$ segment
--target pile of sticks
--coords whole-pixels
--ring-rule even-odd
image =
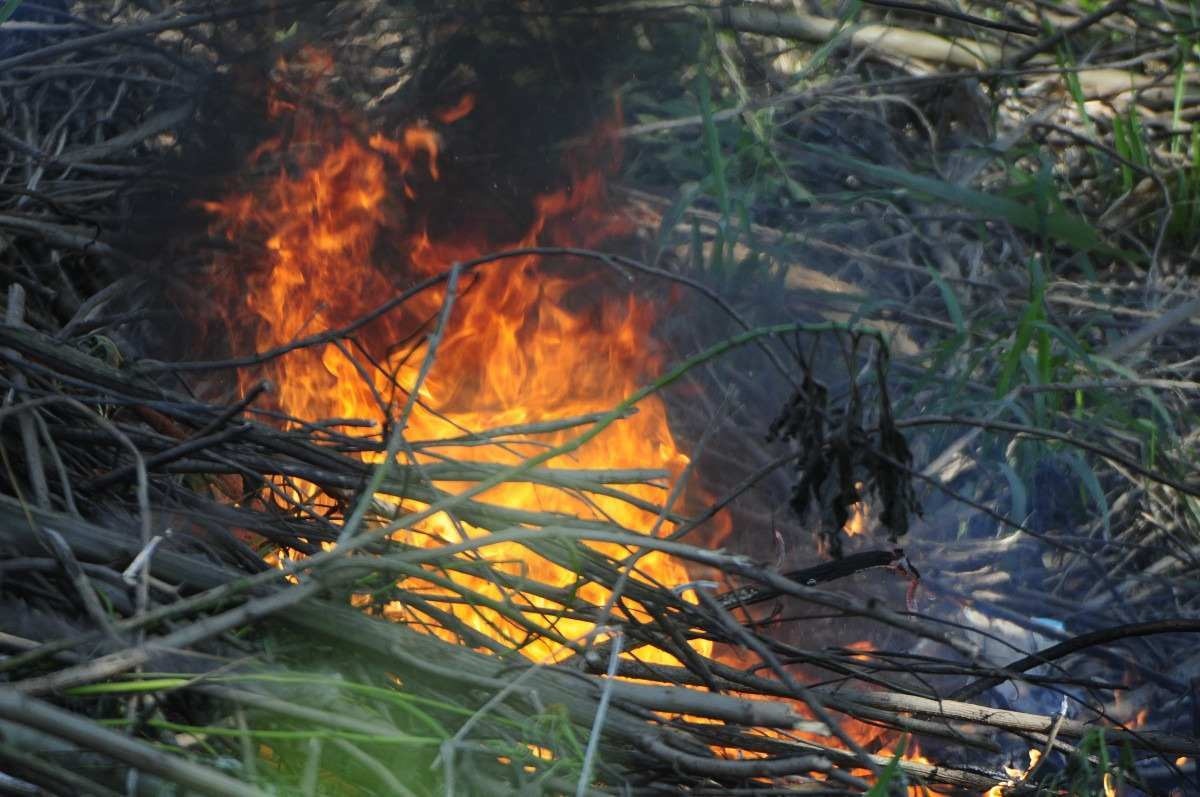
[[[907,589],[916,571],[899,550],[861,550],[833,563],[781,572],[754,559],[599,520],[500,506],[486,499],[488,487],[526,481],[575,493],[624,496],[628,484],[654,484],[669,493],[666,473],[640,470],[589,472],[542,466],[548,458],[506,466],[450,461],[402,464],[403,423],[382,436],[347,436],[335,422],[271,426],[246,413],[270,386],[263,384],[228,403],[198,401],[171,377],[189,366],[139,358],[135,331],[154,314],[115,306],[139,287],[136,258],[115,243],[137,230],[127,204],[173,147],[220,52],[222,24],[235,41],[259,5],[213,14],[206,4],[125,4],[107,20],[61,13],[11,23],[30,43],[0,58],[6,154],[0,187],[0,260],[8,285],[0,342],[0,454],[0,602],[0,783],[14,793],[88,794],[161,793],[170,784],[215,796],[271,793],[489,794],[762,793],[771,790],[858,795],[876,779],[980,791],[1005,783],[1019,791],[1036,781],[998,769],[1007,752],[1025,746],[1098,760],[1099,747],[1126,747],[1151,761],[1147,792],[1179,775],[1175,760],[1200,755],[1195,736],[1123,729],[1106,720],[1108,697],[1079,718],[996,709],[983,699],[995,685],[1015,680],[1070,692],[1108,694],[1132,657],[1119,651],[1074,671],[1036,668],[1127,635],[1196,631],[1195,620],[1148,622],[1069,639],[1003,666],[968,632],[838,587],[860,573]],[[799,608],[798,626],[830,616],[862,623],[919,656],[786,641],[772,629]],[[578,574],[571,588],[534,582],[488,560],[488,548],[503,542]],[[441,513],[471,526],[473,534],[416,548],[391,539]],[[794,324],[753,330],[705,349],[677,372],[713,363],[738,346],[818,328]],[[685,585],[657,583],[637,567],[651,550],[677,559],[707,578]],[[1144,697],[1186,710],[1194,686],[1159,677]],[[609,412],[555,423],[585,436],[626,414],[634,401]],[[535,436],[549,429],[543,424],[478,432],[471,443]],[[668,498],[651,509],[676,531],[700,520],[674,515]],[[916,736],[935,763],[895,757]],[[298,501],[288,483],[316,485],[322,502]],[[593,631],[573,638],[556,630],[562,620],[585,621]],[[502,618],[521,633],[484,633],[489,619]],[[640,652],[667,652],[675,664],[652,664]],[[556,654],[531,661],[526,651],[550,647]],[[425,346],[431,364],[441,326]],[[584,600],[593,585],[611,600]],[[954,579],[976,578],[964,564]],[[458,267],[439,277],[453,286]]]

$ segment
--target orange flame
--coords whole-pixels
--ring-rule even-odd
[[[444,141],[439,128],[417,124],[394,133],[362,133],[354,119],[318,114],[296,100],[274,97],[268,106],[288,132],[257,147],[250,157],[258,163],[269,155],[296,160],[257,190],[206,203],[216,231],[233,241],[263,241],[260,254],[226,254],[213,262],[214,282],[229,303],[229,330],[239,347],[262,351],[353,321],[397,293],[401,280],[440,273],[450,265],[501,249],[542,245],[594,245],[625,231],[620,219],[605,210],[605,172],[575,160],[567,188],[535,196],[530,220],[522,231],[506,238],[473,227],[471,218],[450,219],[451,233],[436,232],[422,217],[444,171],[438,166]],[[572,430],[506,439],[506,445],[459,447],[433,443],[474,431],[573,417],[610,409],[660,372],[662,361],[651,334],[656,317],[650,304],[630,296],[580,303],[581,288],[597,294],[596,276],[568,271],[532,256],[506,260],[469,275],[405,435],[411,441],[426,441],[418,455],[511,464],[571,439]],[[419,336],[444,303],[442,294],[430,290],[355,333],[354,343],[300,349],[267,363],[259,373],[240,372],[243,390],[265,375],[276,384],[275,407],[295,419],[388,419],[413,387],[425,350]],[[548,463],[557,468],[661,468],[677,476],[689,461],[674,440],[662,401],[652,396],[632,416],[614,425],[568,458]],[[538,484],[502,484],[480,498],[507,507],[608,520],[644,533],[657,525],[657,514],[610,495],[580,495]],[[488,638],[500,639],[538,660],[561,656],[561,645],[544,638],[527,645],[525,630],[497,611],[462,602],[445,602],[440,607]],[[480,554],[497,571],[573,591],[579,576],[514,544],[487,546]],[[431,548],[484,534],[441,514],[396,538],[409,545]],[[528,621],[575,640],[595,631],[590,621],[555,617],[553,598],[523,594]],[[672,586],[690,579],[680,562],[651,551],[638,564],[641,577]],[[444,577],[491,600],[518,600],[489,578],[452,570]],[[451,639],[454,635],[417,607],[397,603],[386,608],[389,616]],[[275,487],[301,502],[329,505],[318,487],[292,481]],[[887,730],[848,719],[842,726],[863,744],[882,744]],[[432,115],[440,125],[452,125],[471,114],[475,99],[468,97]],[[316,55],[291,70],[318,82],[333,66]],[[638,484],[623,489],[639,500],[659,505],[666,495],[663,489]],[[609,598],[607,591],[590,582],[573,595],[599,607]],[[454,591],[413,578],[405,585],[418,587],[434,602]],[[616,161],[611,140],[593,144],[593,160]],[[637,656],[648,662],[676,663],[666,652],[639,650]],[[799,731],[795,735],[838,746],[832,735]],[[596,549],[623,559],[627,550],[597,543]],[[851,522],[865,526],[865,507],[857,505]],[[724,649],[719,658],[735,663],[739,653]],[[904,758],[924,761],[914,745]],[[865,654],[873,648],[864,642],[849,646]],[[708,643],[694,643],[703,656],[712,652]],[[806,707],[795,702],[798,715],[811,719]]]
[[[769,700],[786,703],[802,721],[796,724],[797,730],[787,731],[774,728],[757,728],[754,733],[766,738],[788,740],[798,739],[835,748],[844,748],[842,741],[820,722],[816,722],[811,709],[801,700],[783,697],[767,698],[758,694],[731,692],[738,697],[749,700]],[[897,739],[898,734],[878,725],[869,724],[851,717],[840,717],[840,729],[857,743],[883,759],[895,757],[895,747],[890,743]],[[715,651],[717,659],[730,666],[755,672],[762,666],[762,662],[753,652],[744,649],[722,646]],[[923,754],[916,739],[909,737],[901,761],[932,765],[932,761]],[[742,758],[767,757],[766,753],[737,748],[714,746],[712,751],[721,756],[735,759]],[[908,785],[907,790],[908,797],[930,797],[934,792],[920,785]],[[847,649],[863,651],[874,651],[876,646],[865,640],[848,644]],[[868,769],[853,769],[850,773],[871,781],[872,775]],[[870,659],[864,654],[855,654],[853,658]],[[819,773],[812,773],[812,777],[819,780],[824,777]],[[994,795],[989,792],[985,797],[1003,797],[998,793]]]
[[[851,507],[851,512],[843,527],[844,532],[850,537],[858,536],[866,531],[870,515],[868,506],[863,499],[854,503]],[[858,495],[862,497],[865,486],[863,482],[856,482],[855,489]]]
[[[452,124],[467,116],[474,110],[475,104],[475,97],[471,94],[464,94],[454,105],[439,111],[436,115],[438,120],[443,124]]]
[[[999,784],[990,788],[984,793],[983,797],[1004,797],[1017,784],[1022,783],[1027,776],[1034,770],[1042,756],[1041,750],[1030,748],[1027,752],[1029,759],[1029,765],[1023,769],[1016,767],[1004,766],[1005,771],[1009,778],[1007,782]]]
[[[230,330],[237,344],[262,350],[353,321],[397,292],[404,275],[441,273],[452,263],[500,249],[547,244],[591,245],[622,231],[622,223],[604,209],[605,181],[601,170],[574,168],[570,185],[535,198],[532,223],[514,240],[496,240],[493,231],[471,229],[472,218],[453,219],[454,234],[433,234],[422,218],[422,192],[440,178],[441,135],[432,127],[413,125],[395,135],[359,135],[354,119],[320,117],[301,103],[275,98],[269,112],[282,116],[289,135],[256,148],[253,159],[273,152],[299,161],[255,191],[205,203],[217,230],[231,240],[264,240],[266,249],[256,258],[227,254],[214,263],[214,278],[232,303]],[[581,306],[580,287],[596,292],[595,279],[568,272],[533,257],[521,257],[472,272],[460,297],[406,433],[409,440],[443,440],[470,432],[608,411],[660,371],[661,361],[650,334],[655,317],[649,302],[609,296]],[[425,347],[411,345],[444,302],[432,289],[356,333],[355,341],[298,350],[265,365],[262,373],[240,375],[243,388],[266,374],[276,384],[276,407],[296,419],[383,419],[394,414],[415,382]],[[662,468],[679,475],[688,460],[675,443],[662,401],[652,396],[630,417],[618,422],[570,457],[548,463],[557,468]],[[614,496],[576,493],[524,483],[500,485],[480,498],[503,506],[608,520],[643,533],[656,526],[657,514]],[[424,462],[442,456],[511,464],[569,440],[577,430],[507,440],[505,446],[454,447],[431,445],[420,450]],[[579,577],[515,544],[489,546],[481,553],[496,571],[571,590]],[[500,613],[464,602],[440,604],[479,632],[515,645],[526,642],[527,633]],[[408,545],[433,547],[481,535],[443,515],[396,537]],[[588,621],[554,618],[555,601],[529,594],[530,622],[577,640],[593,630]],[[689,580],[680,562],[653,552],[640,561],[638,575],[669,585]],[[494,601],[505,597],[491,578],[454,572],[453,581]],[[330,65],[312,55],[299,67],[318,93]],[[423,626],[439,624],[412,606],[393,604],[388,615]],[[639,500],[658,505],[667,495],[661,487],[634,484],[623,489]],[[436,116],[445,125],[470,114],[475,100],[466,97]],[[560,654],[559,644],[542,640],[521,648],[534,659]],[[575,597],[602,606],[608,592],[589,582]],[[313,486],[290,484],[291,495],[320,503],[323,497]],[[430,596],[449,595],[447,587],[420,584]],[[627,549],[597,544],[596,548],[623,559]],[[612,161],[616,156],[602,141],[595,148]]]

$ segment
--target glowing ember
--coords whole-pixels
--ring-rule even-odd
[[[236,346],[261,351],[347,324],[398,293],[397,283],[446,271],[453,264],[488,252],[541,245],[593,246],[625,231],[621,222],[605,210],[605,172],[586,163],[569,163],[570,186],[535,197],[527,227],[515,236],[501,237],[472,218],[442,220],[452,233],[436,233],[423,219],[442,176],[440,128],[416,125],[389,135],[365,131],[345,116],[319,116],[304,105],[274,96],[268,108],[287,132],[254,151],[251,166],[268,155],[287,157],[290,166],[255,191],[204,204],[214,218],[214,230],[232,241],[263,241],[263,251],[223,256],[214,263],[214,276],[229,308],[229,328]],[[577,299],[588,278],[559,270],[533,256],[509,259],[466,275],[435,365],[420,390],[405,436],[411,441],[441,441],[467,432],[556,420],[609,410],[657,374],[662,364],[650,334],[656,318],[648,302],[608,296],[582,305]],[[260,372],[240,374],[243,390],[266,376],[276,385],[275,408],[298,420],[393,418],[415,381],[425,350],[422,336],[443,305],[443,296],[433,289],[355,332],[354,340],[290,352],[264,365]],[[639,405],[639,412],[609,428],[567,460],[548,463],[554,468],[661,468],[678,476],[689,460],[675,445],[662,402],[654,396]],[[640,533],[658,527],[658,514],[609,495],[586,495],[534,484],[504,484],[481,496],[484,501],[525,510],[604,519]],[[420,589],[446,613],[537,660],[556,658],[563,652],[553,639],[530,642],[522,627],[498,612],[466,601],[436,602],[439,596],[456,597],[448,587],[410,577],[405,586]],[[506,594],[491,578],[440,570],[438,575],[492,600],[525,601],[528,621],[569,639],[583,639],[594,626],[580,619],[558,617],[552,598]],[[428,442],[418,452],[421,462],[441,457],[512,464],[572,438],[572,430],[506,438],[504,445],[457,447]],[[495,571],[574,592],[578,574],[533,555],[526,546],[495,544],[482,551]],[[435,547],[486,533],[439,515],[396,539],[411,546]],[[322,55],[309,54],[300,66],[281,67],[281,84],[310,85],[309,93],[320,96],[323,76],[333,67]],[[690,580],[680,562],[652,552],[639,561],[639,577],[670,585]],[[332,501],[315,486],[291,480],[273,485],[276,494],[323,509]],[[455,636],[415,606],[391,604],[386,611],[393,618],[452,639]],[[440,126],[461,122],[476,107],[469,95],[433,114]],[[844,726],[862,744],[882,743],[887,730],[850,720]],[[649,504],[661,504],[667,492],[653,486],[626,486],[627,493]],[[573,594],[577,599],[603,606],[608,592],[589,582]],[[612,164],[617,155],[602,137],[589,148],[594,158]],[[794,735],[840,747],[819,725]],[[866,506],[857,504],[846,533],[866,529]],[[663,651],[638,651],[649,662],[675,662]],[[597,544],[596,548],[622,559],[627,550]],[[866,641],[849,646],[865,653],[873,648]],[[924,761],[914,745],[904,758]],[[345,434],[363,434],[362,427],[339,427]],[[694,643],[700,654],[709,655],[709,643]],[[805,706],[795,703],[798,716],[811,719]],[[721,651],[726,663],[740,657]]]
[[[1004,797],[1014,786],[1023,782],[1036,767],[1042,755],[1041,751],[1036,749],[1028,749],[1029,765],[1023,769],[1005,766],[1004,769],[1009,778],[1008,782],[989,788],[982,797]]]
[[[772,701],[787,703],[801,720],[794,731],[784,731],[773,728],[758,728],[755,732],[765,738],[808,741],[834,748],[843,748],[842,742],[830,733],[823,724],[814,720],[811,710],[801,701],[788,698],[772,697]],[[878,725],[869,724],[851,717],[841,717],[840,728],[858,743],[882,759],[889,759],[895,757],[895,748],[891,744],[898,738],[896,733]],[[753,653],[744,649],[721,646],[716,649],[715,657],[727,665],[752,671],[761,667],[761,663]],[[920,764],[933,765],[932,761],[922,754],[918,741],[908,736],[900,760]],[[721,756],[736,759],[767,756],[767,754],[735,748],[713,747],[714,752]],[[928,797],[934,793],[918,784],[907,788],[908,797]],[[846,645],[851,650],[874,651],[876,646],[865,640]],[[852,774],[871,781],[872,775],[867,769],[854,769]],[[758,700],[763,696],[745,693],[732,693],[743,699]],[[871,659],[864,653],[853,655],[855,659]],[[823,776],[816,772],[812,777],[820,780]],[[990,793],[984,797],[1002,797]]]
[[[869,512],[867,504],[860,500],[852,505],[850,509],[850,515],[843,527],[843,531],[850,537],[860,535],[866,531],[869,519]],[[865,488],[864,482],[856,482],[855,487],[856,493],[861,496]]]
[[[232,254],[215,263],[215,277],[230,302],[230,329],[241,346],[262,350],[351,322],[396,293],[398,281],[443,272],[453,263],[502,249],[543,244],[593,245],[623,230],[605,209],[604,173],[574,164],[568,188],[537,196],[528,228],[514,240],[501,240],[470,218],[453,219],[453,234],[434,234],[423,220],[422,192],[439,179],[440,134],[433,127],[414,125],[394,135],[363,134],[353,119],[325,117],[276,96],[269,106],[288,134],[258,147],[252,159],[279,152],[296,161],[256,191],[205,204],[219,233],[234,241],[264,240],[266,249],[255,259]],[[633,298],[604,298],[580,308],[577,299],[584,278],[558,272],[532,256],[489,265],[469,275],[407,431],[408,440],[442,440],[472,431],[573,417],[610,409],[658,373],[661,366],[650,332],[655,319],[650,304]],[[439,311],[444,297],[433,289],[354,334],[358,352],[348,343],[297,350],[264,366],[263,373],[242,373],[243,388],[266,375],[277,385],[276,407],[296,419],[383,419],[402,406],[423,359],[423,325]],[[569,458],[548,463],[557,468],[664,468],[677,475],[689,461],[673,440],[662,401],[652,397],[631,417],[618,423]],[[481,496],[483,500],[515,508],[606,519],[641,533],[655,527],[657,515],[613,496],[577,494],[539,485],[506,483]],[[571,430],[506,440],[507,446],[424,447],[419,455],[429,462],[440,455],[510,464],[572,438]],[[570,589],[578,575],[532,555],[526,547],[497,545],[484,551],[496,571]],[[525,631],[496,612],[459,602],[441,604],[479,632],[518,647],[527,641]],[[397,534],[401,542],[426,548],[456,542],[472,529],[439,515],[418,529]],[[292,85],[308,83],[317,94],[332,65],[311,52],[300,67],[278,67]],[[670,585],[689,580],[679,562],[651,552],[639,564],[640,575]],[[592,629],[586,621],[530,614],[531,621],[578,640]],[[501,599],[501,589],[489,579],[455,572],[454,581],[491,599]],[[471,113],[475,100],[468,96],[435,115],[441,125],[454,124]],[[439,624],[413,607],[394,604],[388,614],[427,628]],[[312,485],[276,485],[292,497],[320,505],[328,502]],[[653,505],[667,495],[661,488],[638,484],[625,491]],[[545,640],[521,648],[535,660],[556,655],[560,646]],[[577,597],[601,606],[609,595],[592,583],[579,590]],[[617,154],[601,141],[591,150],[611,163]],[[558,608],[551,600],[525,595],[533,608]],[[428,584],[429,596],[451,594],[447,588]],[[619,559],[626,550],[596,545]]]
[[[905,751],[901,756],[901,760],[918,764],[930,765],[934,763],[921,753],[919,744],[910,737],[905,747]],[[906,790],[908,797],[931,797],[933,792],[921,785],[909,785]],[[883,747],[878,751],[877,755],[885,759],[893,759],[896,755],[896,751],[891,747]],[[853,773],[861,777],[870,779],[870,773],[866,770],[854,770]],[[855,732],[855,736],[860,735]]]

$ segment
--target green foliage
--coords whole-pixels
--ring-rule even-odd
[[[1043,206],[1032,205],[947,182],[943,180],[889,167],[873,164],[823,146],[808,144],[805,149],[868,180],[913,192],[918,196],[945,202],[974,212],[985,218],[1003,220],[1017,228],[1046,237],[1084,252],[1092,251],[1129,259],[1141,259],[1137,254],[1118,250],[1104,243],[1096,229],[1083,218],[1068,211],[1062,202],[1042,195]]]
[[[907,779],[900,767],[900,763],[907,748],[909,740],[909,736],[902,736],[899,740],[895,754],[884,768],[876,781],[862,797],[886,797],[891,794],[898,793],[908,793],[907,784]]]
[[[1048,793],[1064,793],[1073,797],[1092,797],[1111,793],[1124,795],[1127,785],[1137,785],[1139,781],[1132,749],[1126,744],[1122,746],[1116,759],[1112,758],[1103,728],[1086,733],[1070,757],[1065,771],[1046,777],[1037,785]]]
[[[1112,145],[1120,159],[1115,165],[1111,156],[1093,148],[1091,155],[1098,174],[1105,174],[1114,168],[1119,180],[1112,183],[1110,203],[1117,200],[1117,194],[1126,195],[1133,191],[1143,176],[1161,171],[1152,158],[1151,143],[1136,106],[1130,103],[1125,110],[1112,117]],[[1168,241],[1189,245],[1200,231],[1200,140],[1194,128],[1191,135],[1191,157],[1177,170],[1162,176],[1167,185],[1173,210],[1167,226]],[[1087,110],[1087,103],[1068,41],[1057,50],[1058,63],[1064,70],[1064,79],[1088,137],[1099,141],[1101,137]],[[1183,107],[1186,98],[1188,66],[1196,61],[1196,45],[1188,36],[1177,37],[1179,55],[1173,86],[1172,129],[1181,131]],[[1177,133],[1171,137],[1170,150],[1172,155],[1186,154],[1184,135]],[[1088,2],[1084,8],[1096,4]]]
[[[694,75],[688,82],[685,96],[657,99],[652,108],[640,92],[631,97],[638,122],[653,124],[665,116],[699,117],[699,135],[689,132],[683,141],[653,141],[642,144],[654,156],[635,163],[631,172],[651,182],[662,180],[675,190],[675,200],[663,217],[658,240],[657,256],[661,256],[675,241],[676,229],[689,210],[699,207],[715,215],[715,233],[704,237],[696,227],[690,243],[688,259],[696,272],[706,275],[717,286],[733,284],[736,280],[763,278],[769,258],[763,256],[751,234],[752,223],[765,212],[805,205],[813,201],[813,194],[804,183],[795,164],[787,162],[780,145],[783,134],[775,107],[754,108],[741,68],[732,54],[732,39],[710,26],[699,44]],[[652,165],[655,175],[644,173]]]
[[[1182,168],[1177,171],[1172,181],[1172,192],[1173,212],[1168,227],[1168,234],[1172,240],[1185,244],[1194,242],[1200,231],[1200,127],[1193,125],[1190,138],[1190,156]]]
[[[13,16],[20,5],[22,4],[23,0],[6,0],[0,7],[0,23],[5,22]]]
[[[702,160],[704,170],[697,181],[686,184],[670,214],[664,217],[663,236],[691,204],[701,199],[711,200],[719,214],[716,234],[706,255],[693,240],[692,257],[699,270],[723,282],[759,272],[762,261],[758,252],[749,246],[748,254],[738,259],[739,243],[750,243],[752,218],[765,202],[777,205],[811,201],[812,195],[790,172],[774,149],[773,110],[746,111],[741,114],[742,124],[722,124],[718,122],[709,79],[702,74],[694,84],[702,121]]]
[[[282,43],[292,38],[298,32],[298,22],[293,21],[291,25],[286,28],[276,30],[273,35],[274,41],[277,43]]]
[[[997,380],[995,391],[997,398],[1004,396],[1011,390],[1015,383],[1030,344],[1034,339],[1035,325],[1046,318],[1044,298],[1045,292],[1045,281],[1044,274],[1036,259],[1031,259],[1029,269],[1031,278],[1030,283],[1030,298],[1016,325],[1013,344],[1003,356],[1000,374]],[[1038,367],[1033,373],[1034,382],[1048,382],[1050,374],[1044,364],[1048,357],[1048,346],[1046,337],[1039,330],[1037,351]]]
[[[443,789],[442,776],[454,776],[436,762],[453,767],[453,746],[473,743],[473,735],[457,740],[455,726],[479,720],[477,714],[451,700],[441,700],[316,673],[293,672],[214,675],[206,682],[232,686],[256,684],[271,690],[292,690],[310,703],[315,695],[322,700],[336,700],[338,717],[355,717],[369,722],[382,711],[410,730],[386,735],[356,732],[260,711],[245,714],[248,724],[240,725],[223,713],[207,723],[185,723],[154,716],[142,724],[165,736],[195,739],[191,754],[280,793],[294,793],[313,744],[353,745],[385,764],[414,794],[437,794]],[[487,714],[480,726],[490,729],[479,740],[506,766],[515,771],[514,781],[528,780],[533,770],[538,778],[553,777],[574,780],[580,773],[586,743],[562,705],[550,704],[543,711],[518,720],[499,714]],[[116,681],[73,687],[68,693],[74,698],[108,699],[141,694],[166,693],[192,685],[193,676],[177,674],[144,674]],[[371,774],[332,754],[321,759],[324,794],[379,793]],[[257,755],[251,764],[231,758],[229,745],[236,742]],[[101,722],[110,727],[125,727],[131,720],[117,716]]]
[[[1096,129],[1095,124],[1088,112],[1086,99],[1078,73],[1074,68],[1077,64],[1070,47],[1070,42],[1068,38],[1055,52],[1059,67],[1063,69],[1064,80],[1076,109],[1083,124],[1084,130],[1091,138],[1096,138]],[[1099,159],[1094,162],[1099,166]],[[1050,29],[1047,33],[1054,33]]]
[[[1120,165],[1123,191],[1131,191],[1136,184],[1134,167],[1140,167],[1144,170],[1149,170],[1151,166],[1150,160],[1144,140],[1144,133],[1137,110],[1131,105],[1125,113],[1114,115],[1113,120],[1114,146],[1123,159]]]

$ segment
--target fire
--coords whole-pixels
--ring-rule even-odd
[[[868,507],[865,501],[859,500],[850,507],[850,516],[846,521],[842,530],[850,537],[857,536],[866,532],[870,516]],[[856,493],[861,497],[865,488],[864,483],[860,481],[855,484]]]
[[[466,217],[432,225],[425,215],[444,175],[441,160],[445,128],[469,117],[477,104],[470,94],[432,113],[437,125],[417,124],[395,132],[365,131],[355,119],[327,111],[322,114],[276,92],[267,108],[286,131],[253,151],[250,165],[259,167],[269,155],[289,162],[257,189],[205,203],[215,231],[234,242],[261,241],[261,250],[248,257],[243,246],[213,262],[213,279],[228,305],[228,329],[239,349],[265,351],[315,333],[347,325],[398,292],[397,283],[443,272],[451,265],[497,250],[544,245],[594,246],[625,231],[619,219],[605,210],[605,173],[595,162],[615,162],[614,140],[594,142],[591,159],[571,162],[569,187],[536,196],[525,229],[505,238]],[[609,410],[659,373],[663,362],[653,345],[654,310],[635,297],[608,297],[580,305],[580,289],[597,293],[596,275],[570,272],[530,255],[497,263],[465,276],[433,368],[422,386],[405,434],[408,441],[423,441],[418,461],[436,461],[441,456],[509,465],[571,439],[572,430],[506,440],[504,445],[457,447],[434,443],[475,431],[574,417]],[[273,407],[298,420],[367,419],[382,422],[394,417],[415,383],[425,351],[422,335],[443,304],[444,295],[431,290],[355,332],[354,340],[292,351],[255,371],[238,373],[244,390],[265,376],[274,382]],[[557,468],[662,468],[677,476],[689,462],[670,431],[664,404],[653,396],[632,416],[614,425],[569,458],[548,463]],[[579,495],[537,484],[501,484],[480,499],[514,508],[604,519],[643,533],[658,526],[658,515],[609,495]],[[486,637],[503,640],[536,660],[553,660],[564,651],[548,638],[528,643],[526,631],[498,612],[462,600],[438,605]],[[572,591],[578,576],[515,545],[494,545],[481,552],[496,571]],[[409,546],[434,547],[486,533],[441,514],[396,538]],[[528,621],[579,640],[596,630],[588,621],[537,614],[561,608],[549,598],[525,594]],[[280,84],[307,85],[317,95],[333,64],[311,53],[300,65],[282,66]],[[638,562],[639,576],[670,586],[691,580],[680,562],[652,551]],[[454,570],[438,574],[491,600],[516,600],[490,579]],[[297,501],[325,510],[332,502],[317,486],[292,480],[272,487]],[[413,606],[392,604],[388,616],[451,639],[456,635]],[[885,730],[850,720],[846,729],[864,744],[882,743]],[[623,489],[642,501],[658,505],[667,493],[659,487],[635,485]],[[607,591],[589,582],[576,596],[599,607],[609,598]],[[455,594],[444,586],[408,580],[432,599]],[[650,662],[677,663],[666,652],[640,650],[637,657]],[[836,746],[839,741],[825,733],[799,731],[796,735]],[[865,529],[865,505],[858,504],[850,525]],[[622,559],[626,550],[597,543],[596,548]],[[345,425],[343,434],[366,434],[361,427]],[[699,654],[710,655],[710,644],[694,643]],[[864,641],[849,646],[865,653],[873,648]],[[736,652],[723,649],[721,660],[737,660]],[[904,758],[924,761],[914,746]]]
[[[919,744],[914,739],[908,746],[909,749],[904,752],[902,756],[902,760],[921,764],[932,765],[934,762],[921,753]],[[926,787],[919,785],[911,785],[907,787],[907,793],[908,797],[930,797],[933,793]],[[894,757],[895,753],[892,749],[886,749],[881,751],[884,756]]]
[[[918,743],[909,736],[900,757],[902,761],[927,765],[933,765],[932,761],[922,754]],[[914,785],[910,783],[905,790],[908,797],[932,797],[933,792],[921,784]],[[882,759],[893,759],[896,755],[896,749],[889,746],[884,746],[875,754]],[[852,770],[853,774],[866,778],[870,778],[870,773],[865,770]]]
[[[1027,751],[1029,759],[1029,765],[1023,769],[1016,767],[1004,766],[1005,771],[1009,778],[1007,782],[992,787],[985,792],[983,797],[1005,797],[1014,786],[1022,783],[1037,766],[1041,758],[1042,754],[1040,750],[1032,748]]]
[[[875,755],[882,765],[895,756],[897,748],[902,749],[901,761],[933,766],[932,761],[922,753],[918,741],[910,736],[903,736],[878,725],[871,724],[851,717],[841,717],[840,728],[857,743]],[[772,728],[758,728],[754,732],[766,738],[812,742],[834,748],[843,748],[842,742],[820,723],[816,721],[810,708],[800,700],[773,696],[770,700],[787,703],[801,720],[796,730],[788,731]],[[721,646],[716,649],[716,657],[727,665],[752,671],[760,668],[763,664],[752,652],[740,648]],[[713,747],[715,753],[728,758],[767,757],[765,753],[755,753],[735,748]],[[856,659],[869,660],[868,652],[877,649],[868,641],[864,640],[845,645],[849,650],[865,651],[852,657]],[[906,790],[908,797],[930,797],[934,792],[921,785],[909,785]],[[873,777],[868,769],[853,769],[850,773],[869,780]],[[740,698],[752,700],[765,699],[760,695],[732,692]],[[985,797],[1003,797],[998,793],[993,795],[990,791]],[[816,773],[815,778],[819,780],[823,777]]]
[[[438,186],[443,138],[437,127],[419,123],[392,134],[361,132],[361,124],[346,115],[313,111],[275,91],[268,109],[288,132],[255,149],[252,166],[271,153],[292,161],[260,189],[205,203],[216,231],[233,241],[262,240],[262,253],[224,255],[213,264],[214,279],[229,301],[230,330],[236,345],[260,351],[351,322],[396,293],[402,281],[445,271],[450,264],[502,249],[540,245],[592,245],[623,231],[621,223],[604,210],[605,183],[602,169],[576,160],[568,187],[538,196],[525,232],[505,240],[468,217],[449,220],[451,232],[437,232],[426,220],[425,198]],[[407,440],[438,441],[476,431],[607,411],[659,373],[662,362],[652,343],[653,309],[647,301],[609,297],[581,306],[580,289],[597,293],[596,277],[571,273],[532,256],[495,263],[464,277],[451,320],[406,432]],[[444,297],[432,289],[355,333],[355,340],[294,351],[240,377],[243,388],[266,375],[276,385],[275,407],[297,419],[389,419],[404,403],[424,357],[423,326],[440,311]],[[556,468],[662,468],[678,475],[689,461],[672,436],[663,403],[654,396],[572,456],[547,463]],[[656,526],[657,515],[615,497],[578,494],[533,484],[504,484],[480,498],[509,507],[606,519],[643,533]],[[573,437],[571,429],[491,446],[421,448],[422,462],[445,456],[512,464]],[[490,545],[482,552],[495,570],[570,590],[578,576],[515,545]],[[515,645],[527,641],[525,631],[496,612],[457,601],[441,605],[479,632]],[[481,534],[442,515],[396,537],[408,545],[433,547]],[[280,65],[281,85],[306,85],[319,95],[333,64],[312,52],[298,65]],[[531,608],[530,621],[579,640],[593,629],[583,620],[544,618],[536,611],[559,608],[550,599],[524,595]],[[689,580],[680,562],[652,552],[640,561],[638,576],[671,585]],[[488,579],[454,572],[453,581],[492,599],[502,599],[501,588]],[[468,95],[434,115],[440,125],[452,125],[472,113],[475,100]],[[439,624],[413,607],[394,604],[388,615],[428,628]],[[329,503],[314,486],[294,483],[278,487],[312,504]],[[533,659],[555,658],[561,646],[545,639],[522,648]],[[667,495],[661,487],[636,484],[625,491],[653,505]],[[608,594],[590,583],[579,591],[578,598],[603,606]],[[614,144],[601,141],[592,148],[594,158],[615,162]],[[615,546],[595,546],[621,559],[629,552]],[[446,588],[428,584],[429,596],[451,594]],[[364,434],[363,429],[346,426],[346,434]]]

